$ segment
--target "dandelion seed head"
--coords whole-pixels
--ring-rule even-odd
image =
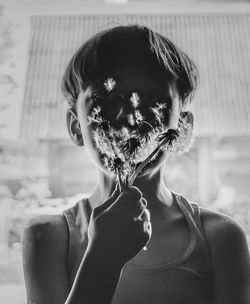
[[[136,152],[141,145],[140,141],[139,139],[135,137],[132,137],[128,139],[125,143],[122,148],[123,151],[127,151],[130,154],[132,154]]]

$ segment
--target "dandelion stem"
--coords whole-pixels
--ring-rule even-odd
[[[158,146],[159,147],[156,147],[154,151],[150,153],[150,154],[140,165],[135,171],[132,175],[129,180],[129,185],[132,186],[134,182],[134,181],[138,175],[147,164],[152,158],[160,149],[169,139],[167,136]]]
[[[119,190],[120,193],[122,190],[122,186],[120,177],[119,172],[120,171],[116,170],[117,175],[117,179]]]

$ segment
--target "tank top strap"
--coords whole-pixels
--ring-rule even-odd
[[[191,203],[193,210],[193,216],[196,223],[200,231],[203,232],[203,229],[200,216],[200,209],[197,203],[193,202],[191,202]]]
[[[173,193],[174,196],[177,203],[183,214],[186,219],[189,226],[190,236],[189,244],[188,246],[182,255],[175,260],[170,263],[169,263],[168,267],[175,267],[180,264],[184,262],[190,257],[194,250],[197,242],[197,234],[195,231],[195,224],[193,219],[191,215],[189,214],[194,211],[192,211],[192,206],[187,203],[189,202],[184,203],[185,198],[180,195]]]
[[[91,216],[92,210],[92,209],[90,205],[89,201],[86,197],[85,200],[85,204],[86,216],[88,224]]]
[[[194,211],[194,218],[196,223],[198,227],[201,232],[202,237],[201,240],[203,247],[204,252],[207,258],[207,260],[210,266],[212,267],[211,253],[208,244],[208,240],[207,242],[206,236],[204,232],[203,224],[202,224],[200,208],[198,204],[194,202],[190,203],[192,204]]]
[[[194,233],[194,231],[196,235],[202,238],[202,235],[200,230],[197,225],[196,220],[195,213],[195,209],[193,205],[186,198],[181,195],[178,195],[177,193],[177,200],[178,204],[187,220],[189,224],[192,229],[191,231]]]
[[[68,250],[67,257],[67,263],[69,268],[71,268],[72,264],[76,257],[76,253],[79,252],[79,246],[85,247],[87,246],[88,238],[87,239],[88,223],[90,218],[91,212],[91,208],[87,198],[84,198],[71,207],[65,210],[63,210],[63,214],[66,220],[68,228],[69,234]]]
[[[213,268],[212,263],[211,254],[206,237],[204,233],[203,225],[202,225],[200,209],[199,205],[197,203],[189,201],[184,197],[180,195],[176,195],[179,196],[179,199],[183,204],[179,206],[182,207],[183,212],[189,222],[194,229],[193,231],[197,236],[201,245],[201,250],[203,251],[206,261],[208,267],[209,275],[208,273],[209,280],[212,279],[213,275],[212,270]]]

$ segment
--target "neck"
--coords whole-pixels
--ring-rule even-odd
[[[148,208],[151,210],[155,210],[160,207],[170,207],[172,204],[172,194],[167,188],[164,183],[163,177],[164,169],[165,165],[163,165],[151,172],[135,179],[133,186],[137,187],[142,193],[143,197],[147,200],[148,204]],[[107,200],[115,189],[116,181],[115,177],[105,174],[106,173],[98,169],[98,183],[92,194],[89,196],[89,200],[92,207],[93,208]]]
[[[172,204],[172,194],[167,188],[164,182],[164,173],[165,165],[162,165],[154,170],[148,174],[144,176],[137,178],[134,183],[133,186],[139,188],[142,193],[144,198],[147,200],[148,204],[148,208],[152,211],[156,209],[160,206],[170,207]]]
[[[94,190],[90,195],[89,197],[89,201],[92,207],[93,208],[97,206],[107,200],[111,195],[115,189],[116,183],[116,181],[115,177],[111,177],[111,176],[106,174],[102,171],[101,170],[97,170],[98,176],[98,182]]]

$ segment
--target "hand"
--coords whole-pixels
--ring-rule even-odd
[[[111,266],[122,268],[124,264],[139,252],[147,243],[150,239],[152,233],[152,229],[150,219],[150,214],[148,209],[146,209],[147,203],[139,189],[133,186],[121,192],[118,189],[118,185],[116,185],[116,189],[109,198],[102,204],[94,209],[90,219],[88,231],[88,240],[89,238],[88,250],[94,254],[105,263],[110,263]]]

